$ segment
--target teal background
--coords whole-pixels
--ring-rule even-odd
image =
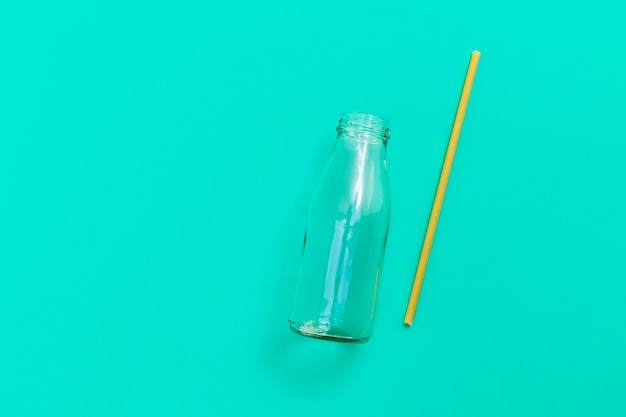
[[[297,2],[105,1],[4,2],[0,7],[0,416],[192,416],[247,415],[299,416],[340,415],[391,416],[626,416],[626,80],[624,8],[617,2],[516,2],[306,1]],[[343,111],[374,112],[392,121],[388,163],[393,203],[392,221],[373,338],[367,345],[353,346],[310,340],[289,333],[287,322],[308,201],[334,144],[336,120]],[[404,328],[402,320],[468,58],[474,48],[483,53],[413,328]]]

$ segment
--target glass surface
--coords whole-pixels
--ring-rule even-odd
[[[371,337],[377,288],[381,271],[390,218],[389,190],[386,168],[386,146],[389,136],[389,123],[380,117],[359,113],[344,113],[339,121],[337,142],[333,153],[318,183],[310,204],[301,262],[289,323],[292,330],[302,335],[338,341],[355,342],[365,342]]]

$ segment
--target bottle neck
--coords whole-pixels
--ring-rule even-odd
[[[363,143],[380,144],[385,148],[390,136],[389,123],[386,119],[370,114],[350,112],[352,113],[343,113],[337,128],[338,136],[338,142],[341,140],[345,141],[350,140]]]

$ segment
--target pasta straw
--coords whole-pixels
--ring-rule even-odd
[[[422,285],[442,205],[453,162],[461,130],[480,56],[480,51],[473,51],[471,57],[461,95],[447,149],[442,170],[424,240],[421,253],[404,320],[404,325],[411,326],[413,322]]]

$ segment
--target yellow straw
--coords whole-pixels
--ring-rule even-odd
[[[480,56],[480,51],[473,51],[471,57],[455,118],[443,166],[424,241],[406,313],[404,320],[404,325],[411,326],[413,321],[422,284],[438,221],[458,142],[471,91],[477,68]]]

